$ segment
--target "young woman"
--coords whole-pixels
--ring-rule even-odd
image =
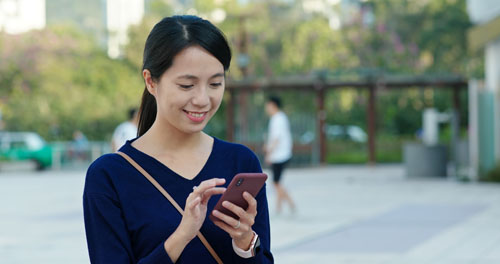
[[[261,166],[255,154],[244,146],[225,142],[204,133],[203,129],[219,107],[224,93],[225,73],[229,67],[231,56],[230,48],[222,32],[209,22],[194,16],[176,16],[164,18],[151,30],[145,45],[143,67],[145,87],[139,112],[140,118],[137,138],[126,143],[119,151],[125,153],[142,167],[169,193],[184,211],[182,216],[173,206],[132,164],[118,154],[108,154],[101,157],[90,166],[87,173],[83,199],[86,233],[91,263],[217,263],[196,234],[200,231],[224,263],[273,263],[273,257],[270,251],[270,233],[268,207],[265,186],[255,198],[247,193],[243,195],[250,206],[245,210],[226,201],[223,205],[239,216],[239,220],[216,211],[212,213],[220,220],[213,222],[207,217],[218,200],[212,196],[222,194],[234,175],[240,172],[261,172]]]

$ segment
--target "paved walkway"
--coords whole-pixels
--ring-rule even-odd
[[[444,179],[405,179],[401,166],[337,166],[320,168],[287,170],[284,176],[284,184],[297,201],[298,210],[295,215],[286,211],[279,215],[274,214],[274,192],[269,184],[268,193],[271,213],[272,247],[277,264],[307,263],[374,264],[487,264],[500,263],[500,185],[492,184],[460,183]],[[25,171],[21,172],[0,172],[0,263],[10,264],[23,263],[88,263],[81,210],[81,196],[85,171],[67,171],[36,173]]]
[[[289,170],[285,176],[285,184],[298,202],[299,211],[296,216],[272,216],[272,234],[274,253],[278,263],[305,263],[396,264],[487,264],[500,263],[500,185],[494,184],[460,183],[444,179],[406,179],[402,166],[356,167],[339,166],[326,168]],[[275,199],[271,191],[269,198],[271,205]]]

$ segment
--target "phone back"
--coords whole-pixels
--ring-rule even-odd
[[[234,218],[239,220],[239,217],[221,205],[223,201],[228,201],[246,210],[248,207],[248,202],[244,199],[243,194],[245,191],[249,193],[254,197],[255,197],[263,186],[267,178],[267,175],[263,173],[238,173],[233,179],[215,206],[214,209]],[[214,216],[213,216],[211,212],[209,216],[212,221],[222,221]]]

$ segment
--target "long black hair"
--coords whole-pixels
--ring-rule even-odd
[[[142,70],[149,70],[154,81],[158,81],[163,73],[172,65],[174,57],[183,50],[188,47],[198,45],[207,51],[220,61],[226,72],[230,66],[231,52],[228,43],[223,33],[210,22],[196,16],[184,15],[178,16],[167,17],[163,19],[154,26],[146,41],[143,58],[143,66]],[[139,111],[138,137],[142,136],[150,128],[156,119],[157,107],[155,97],[151,95],[145,86]]]

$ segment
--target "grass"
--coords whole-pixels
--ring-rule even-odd
[[[334,164],[363,164],[368,162],[368,148],[367,143],[360,143],[342,140],[332,140],[328,142],[328,151],[326,159],[327,163]],[[403,161],[402,153],[404,142],[412,141],[415,139],[411,136],[399,137],[401,136],[379,135],[376,140],[376,163],[399,163]]]
[[[336,164],[340,164],[367,163],[367,150],[366,144],[349,141],[339,140],[332,140],[328,142],[328,150],[326,159],[327,163]]]
[[[481,179],[479,180],[486,182],[495,182],[500,183],[500,164],[497,164],[494,168],[481,177]]]

